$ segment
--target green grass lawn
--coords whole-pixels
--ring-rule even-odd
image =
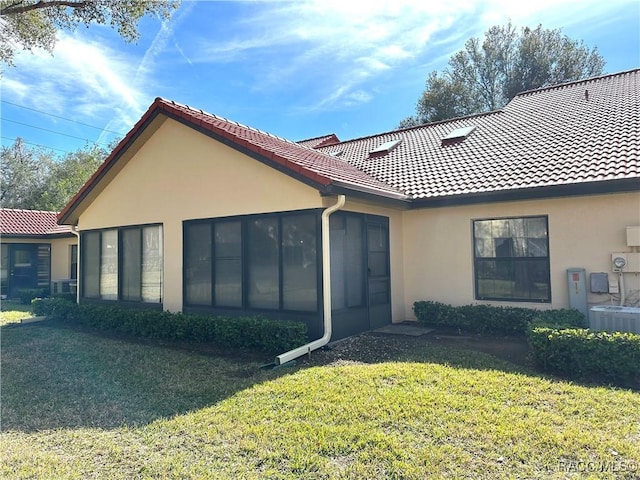
[[[259,370],[260,360],[219,358],[160,345],[121,341],[46,324],[2,326],[2,378],[0,478],[107,479],[291,479],[556,478],[637,478],[640,474],[640,392],[585,386],[544,378],[484,354],[426,345],[393,361],[371,364],[344,361],[322,366]]]

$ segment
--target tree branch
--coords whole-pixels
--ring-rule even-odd
[[[75,9],[79,9],[84,8],[89,5],[90,1],[55,0],[49,1],[41,0],[36,3],[25,5],[19,5],[23,2],[18,2],[0,9],[0,16],[9,15],[14,15],[28,12],[29,11],[46,8],[65,7],[69,7]]]

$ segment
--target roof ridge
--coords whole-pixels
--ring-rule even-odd
[[[265,135],[272,138],[292,144],[298,144],[293,141],[254,127],[252,127],[219,115],[211,113],[199,108],[190,107],[189,105],[160,97],[156,97],[156,101],[162,101],[169,104],[185,108],[191,111],[212,117],[221,121],[226,122],[251,131]]]
[[[585,78],[547,86],[523,91],[516,94],[514,98],[521,96],[562,88],[573,85],[577,85],[613,77],[621,76],[636,72],[640,72],[640,68],[635,68],[624,71],[604,74],[592,77]]]
[[[60,212],[49,210],[38,210],[30,209],[14,208],[10,208],[2,207],[1,209],[0,207],[0,211],[7,211],[24,212],[45,213],[49,213],[56,214],[56,215]]]
[[[498,109],[489,111],[472,114],[464,116],[456,117],[449,119],[435,121],[414,126],[397,129],[384,132],[350,139],[337,142],[337,143],[317,148],[334,147],[343,144],[375,138],[400,132],[404,132],[438,125],[452,122],[497,114],[503,112],[503,109]]]
[[[323,138],[334,136],[338,137],[337,136],[336,134],[332,132],[332,133],[321,135],[315,137],[307,138],[297,141],[296,142],[296,143],[305,142],[316,140]]]

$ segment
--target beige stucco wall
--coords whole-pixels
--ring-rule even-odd
[[[640,192],[577,197],[415,210],[404,212],[403,248],[404,252],[404,296],[405,310],[411,318],[413,301],[422,300],[435,300],[456,305],[475,303],[491,303],[504,306],[506,302],[475,302],[474,297],[473,252],[472,220],[477,219],[537,215],[549,215],[549,252],[550,256],[552,304],[517,303],[516,306],[543,308],[568,308],[567,268],[586,268],[587,286],[589,290],[589,274],[593,272],[608,272],[610,278],[615,278],[611,271],[611,252],[632,251],[626,244],[626,226],[640,225]],[[625,278],[628,299],[637,298],[640,291],[640,275],[628,273]],[[588,294],[589,304],[610,302],[610,295]]]
[[[2,237],[1,242],[5,244],[27,243],[32,244],[50,244],[51,248],[51,281],[70,278],[71,245],[77,245],[77,237],[53,238],[44,238],[40,239],[28,238],[10,238]]]
[[[160,127],[80,216],[78,226],[82,230],[154,223],[164,224],[164,309],[178,312],[182,307],[182,220],[293,210],[323,207],[323,200],[317,191],[233,149],[173,120],[167,120]]]

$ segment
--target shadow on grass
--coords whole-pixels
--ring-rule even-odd
[[[169,417],[212,405],[246,388],[277,376],[284,371],[266,371],[258,368],[267,360],[249,356],[223,357],[152,342],[111,338],[104,335],[62,327],[54,322],[45,321],[32,324],[3,326],[0,330],[1,345],[2,397],[0,415],[3,431],[12,430],[27,432],[64,428],[95,428],[106,429],[147,424],[159,418]]]

